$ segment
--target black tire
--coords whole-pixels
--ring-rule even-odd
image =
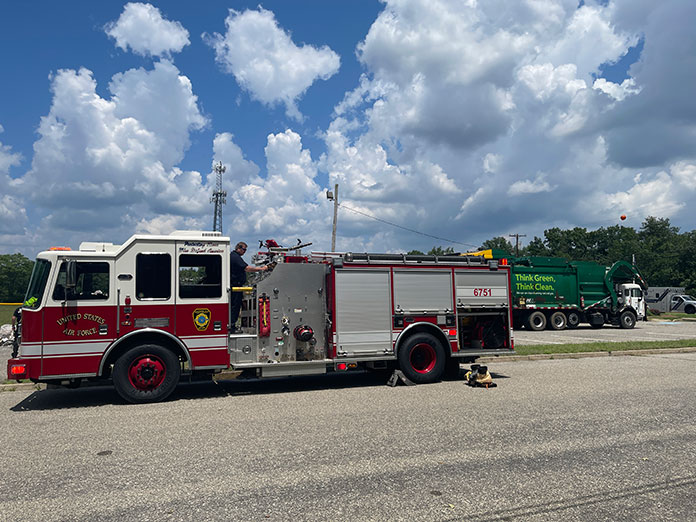
[[[581,321],[580,314],[576,311],[569,311],[566,315],[567,320],[566,323],[568,329],[572,329],[577,328]]]
[[[696,313],[696,307],[695,307],[692,305],[687,305],[684,310],[686,314],[692,314]]]
[[[147,344],[131,348],[116,361],[112,376],[115,388],[119,395],[129,402],[134,403],[143,403],[162,401],[173,392],[179,381],[181,369],[178,357],[171,351],[159,345]]]
[[[526,323],[527,328],[533,331],[541,331],[545,329],[547,324],[547,319],[543,312],[539,311],[534,311],[528,316]]]
[[[445,361],[446,357],[445,350],[442,345],[433,335],[426,333],[416,333],[408,338],[401,347],[398,354],[398,361],[401,371],[412,381],[416,383],[431,383],[439,380],[442,376],[445,369]]]
[[[622,329],[630,329],[634,328],[637,320],[636,316],[633,312],[626,310],[620,314],[619,320],[619,324]]]
[[[557,311],[552,314],[549,319],[549,325],[552,330],[562,330],[566,328],[567,324],[567,320],[566,316],[563,312]]]

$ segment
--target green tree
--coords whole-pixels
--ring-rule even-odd
[[[581,227],[576,227],[572,229],[562,230],[558,226],[544,231],[545,243],[550,252],[552,257],[561,257],[570,260],[593,260],[595,255],[592,238],[586,229]]]
[[[601,228],[592,232],[595,252],[594,260],[599,263],[609,265],[619,260],[623,260],[631,263],[634,256],[640,251],[640,241],[637,231],[631,227],[615,225],[607,228]]]
[[[514,252],[514,248],[510,242],[505,238],[501,236],[499,236],[489,239],[483,242],[479,250],[495,249],[504,251],[507,255],[511,256]]]
[[[650,286],[666,286],[679,285],[685,277],[679,267],[680,255],[683,249],[683,238],[679,233],[679,228],[671,225],[668,218],[657,218],[649,215],[642,224],[638,234],[639,248],[636,254],[636,264]]]
[[[679,256],[678,264],[681,274],[679,286],[684,286],[688,292],[692,295],[696,292],[696,231],[692,231],[687,233],[682,234],[681,249]]]
[[[456,253],[452,247],[448,247],[443,249],[441,246],[435,246],[427,252],[427,255],[434,255],[438,256],[449,255],[455,255]],[[418,250],[411,250],[407,252],[407,255],[426,255],[422,251]]]
[[[17,253],[15,254],[6,254],[0,255],[0,302],[21,302],[24,298],[33,267],[33,262],[21,254]]]
[[[542,239],[536,236],[521,250],[520,254],[524,256],[551,257],[551,252],[547,247]]]
[[[453,255],[456,253],[452,247],[448,247],[443,249],[441,246],[437,246],[428,251],[428,255],[442,256],[445,255]]]

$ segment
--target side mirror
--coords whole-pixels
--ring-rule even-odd
[[[75,289],[77,282],[77,270],[76,263],[74,260],[66,261],[66,276],[65,285],[66,289]]]

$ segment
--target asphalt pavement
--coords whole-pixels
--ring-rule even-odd
[[[496,389],[470,388],[459,379],[430,385],[386,387],[383,376],[366,373],[183,385],[163,404],[125,405],[111,388],[2,392],[0,396],[0,458],[5,466],[0,502],[3,520],[461,520],[692,520],[696,509],[696,378],[696,353],[491,363]]]
[[[696,339],[696,321],[663,321],[654,319],[649,321],[638,321],[634,329],[623,329],[617,326],[608,325],[601,328],[593,328],[586,324],[581,324],[577,329],[567,329],[558,331],[548,330],[536,332],[525,329],[515,330],[514,334],[516,346],[535,344],[559,344],[605,342],[661,341],[665,340]]]

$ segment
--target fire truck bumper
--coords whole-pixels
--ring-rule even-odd
[[[7,370],[7,378],[10,380],[17,380],[33,378],[37,378],[39,373],[40,365],[40,361],[38,360],[16,358],[8,359]]]

